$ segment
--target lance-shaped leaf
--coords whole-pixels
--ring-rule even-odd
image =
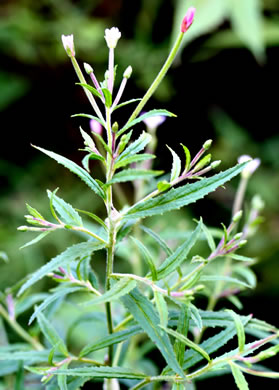
[[[159,115],[170,117],[176,117],[176,115],[166,110],[162,109],[156,109],[150,111],[127,123],[126,124],[117,134],[117,138],[118,137],[124,132],[138,123],[148,118],[155,116],[161,116]]]
[[[94,95],[100,98],[102,98],[102,95],[93,87],[92,86],[85,83],[76,83],[76,85],[79,85],[85,88],[89,91]]]
[[[81,113],[79,114],[75,114],[70,117],[84,117],[89,119],[93,119],[100,123],[101,124],[105,127],[107,125],[98,117],[94,116],[90,114]]]
[[[25,351],[6,351],[2,349],[4,348],[0,348],[0,357],[1,363],[2,365],[2,361],[10,360],[11,361],[17,361],[19,360],[28,361],[29,364],[34,363],[45,362],[48,360],[48,356],[50,352],[50,350],[37,351],[33,350]]]
[[[137,322],[147,334],[150,338],[156,345],[164,357],[169,366],[178,374],[182,377],[184,377],[184,373],[178,363],[171,344],[169,338],[166,333],[161,330],[158,326],[160,320],[151,302],[143,295],[139,291],[135,289],[127,295],[121,298],[121,300]]]
[[[177,332],[184,335],[186,338],[188,333],[189,327],[190,314],[190,310],[188,305],[183,304],[181,308],[181,310],[177,326]],[[178,361],[181,366],[183,365],[184,361],[185,344],[178,339],[176,339],[174,346],[174,348]]]
[[[149,228],[143,225],[141,225],[140,228],[146,233],[154,239],[165,253],[169,256],[173,253],[171,249],[159,235],[155,232]]]
[[[143,202],[143,201],[138,202],[124,213],[123,218],[124,219],[144,218],[150,216],[181,208],[182,207],[195,202],[221,186],[241,172],[247,163],[241,163],[225,171],[208,178],[206,178],[194,183],[185,185],[171,190],[166,193]]]
[[[203,282],[214,282],[223,281],[228,283],[233,284],[239,285],[247,288],[251,288],[252,286],[236,278],[231,277],[223,275],[203,275],[205,276],[201,276],[200,281]]]
[[[104,95],[105,101],[105,103],[106,107],[110,107],[112,103],[112,96],[110,91],[108,91],[110,90],[106,88],[102,88],[102,91]]]
[[[133,241],[140,251],[148,265],[150,269],[152,277],[152,280],[155,281],[157,280],[157,272],[153,257],[152,256],[148,249],[147,249],[145,245],[135,238],[133,237],[131,237]]]
[[[100,304],[101,303],[110,302],[116,300],[130,292],[130,291],[136,287],[136,281],[128,278],[122,278],[122,279],[114,284],[111,289],[110,289],[101,296],[98,297],[92,300],[88,301],[83,304],[84,306]]]
[[[199,236],[201,230],[201,226],[200,223],[199,223],[188,239],[169,256],[160,266],[157,271],[158,280],[162,279],[164,278],[177,269],[186,258],[189,252],[192,248],[196,242]]]
[[[162,294],[159,292],[155,290],[154,293],[154,297],[156,306],[159,316],[160,320],[160,324],[164,327],[167,327],[168,319],[168,307],[166,302]]]
[[[37,317],[40,328],[42,332],[46,338],[50,343],[53,346],[57,346],[57,348],[63,355],[68,356],[68,351],[66,346],[64,342],[58,334],[54,327],[53,326],[44,315],[41,311]]]
[[[243,374],[239,368],[238,367],[238,366],[232,363],[230,365],[232,371],[233,377],[234,375],[235,382],[239,390],[249,390],[248,384]]]
[[[237,332],[238,341],[239,351],[240,353],[243,352],[245,344],[245,332],[243,324],[239,315],[233,311],[231,310],[226,310],[232,317],[234,321]]]
[[[124,106],[135,102],[143,100],[141,98],[137,98],[135,99],[131,99],[127,101],[121,103],[117,105],[113,108],[113,111],[115,111],[115,110]]]
[[[52,204],[60,216],[63,221],[64,222],[71,225],[71,224],[79,226],[83,226],[82,220],[78,213],[72,206],[54,193],[48,190],[47,189],[48,198],[52,200]]]
[[[115,169],[119,168],[119,167],[123,166],[124,163],[127,158],[132,156],[136,154],[145,148],[146,145],[150,142],[152,138],[150,134],[143,132],[138,139],[137,139],[133,142],[116,158],[115,163]]]
[[[91,189],[98,195],[102,198],[104,198],[104,192],[100,186],[90,175],[86,170],[82,168],[74,162],[58,154],[39,147],[35,146],[34,147],[47,155],[52,158],[60,164],[62,165],[78,176],[81,180],[85,182],[88,186]]]
[[[170,178],[170,182],[172,182],[178,178],[181,172],[181,161],[178,155],[168,146],[167,146],[170,151],[172,154],[173,159],[172,166],[171,174]]]
[[[51,230],[47,230],[49,231],[45,231],[35,237],[35,238],[21,246],[20,249],[23,249],[34,244],[38,242],[50,233],[51,233]]]
[[[137,162],[141,162],[150,159],[154,159],[155,157],[156,156],[148,153],[143,153],[141,154],[137,154],[129,156],[128,156],[124,159],[123,160],[118,162],[116,167],[117,169],[123,166],[124,166]]]
[[[95,342],[91,344],[85,346],[81,351],[79,356],[82,357],[87,355],[92,352],[108,347],[111,345],[117,344],[121,342],[125,341],[131,337],[142,332],[142,330],[140,326],[134,326],[120,332],[116,332],[110,335],[106,335],[105,337],[100,338]]]
[[[81,367],[69,369],[60,369],[52,372],[52,374],[57,375],[63,374],[69,376],[81,376],[93,378],[112,378],[135,379],[144,379],[148,377],[145,374],[138,372],[133,369],[126,368],[122,367],[113,367],[105,366],[103,367]]]
[[[127,169],[116,173],[110,181],[106,183],[106,186],[110,185],[114,183],[124,182],[142,179],[149,179],[155,176],[162,175],[163,171],[150,170],[136,169]]]
[[[34,284],[45,276],[59,267],[62,267],[78,259],[83,258],[89,256],[93,252],[101,249],[105,247],[105,245],[98,242],[93,241],[85,242],[73,245],[73,246],[68,248],[63,252],[54,258],[32,274],[28,280],[23,284],[18,293],[20,295],[28,288]]]
[[[163,328],[164,330],[165,331],[183,343],[190,348],[194,350],[198,353],[204,358],[208,361],[210,362],[211,359],[210,358],[207,352],[204,350],[198,345],[183,335],[179,333],[178,332],[168,328]]]
[[[28,325],[30,325],[40,312],[45,309],[53,302],[60,298],[64,297],[69,294],[80,290],[84,288],[79,286],[71,287],[66,287],[65,289],[64,285],[62,289],[61,287],[48,297],[37,307],[32,315],[29,320]]]

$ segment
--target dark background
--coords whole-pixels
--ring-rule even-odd
[[[103,38],[105,27],[118,26],[123,36],[117,45],[116,58],[119,67],[118,83],[124,70],[130,64],[134,69],[125,91],[125,99],[140,97],[158,72],[168,52],[173,34],[177,30],[176,15],[183,1],[155,0],[151,1],[107,0],[100,1],[2,0],[0,7],[0,101],[2,137],[0,163],[0,250],[7,252],[10,262],[0,264],[0,288],[5,288],[64,248],[73,238],[53,238],[34,249],[17,250],[27,240],[26,236],[16,231],[17,226],[24,224],[25,205],[26,201],[40,210],[48,210],[48,202],[45,190],[60,187],[61,194],[67,194],[69,203],[98,210],[98,205],[88,197],[73,176],[31,147],[31,143],[54,151],[80,162],[81,153],[76,150],[82,146],[78,128],[90,129],[87,120],[70,116],[75,113],[91,111],[81,88],[75,85],[76,77],[60,40],[61,34],[74,33],[77,57],[80,63],[87,62],[92,65],[98,78],[102,81],[107,59],[107,50]],[[240,154],[247,154],[261,158],[262,164],[249,183],[247,198],[258,192],[265,201],[264,222],[243,253],[260,259],[254,268],[258,278],[258,288],[242,298],[247,311],[278,326],[279,322],[277,313],[279,290],[278,236],[279,230],[278,208],[279,184],[278,168],[279,146],[278,127],[279,3],[271,0],[262,2],[261,20],[265,22],[262,31],[262,49],[256,48],[240,37],[229,15],[215,19],[219,5],[207,15],[213,20],[210,28],[201,32],[184,47],[161,87],[147,105],[145,109],[164,108],[177,114],[179,118],[169,119],[158,129],[158,167],[169,170],[171,165],[170,155],[165,146],[167,144],[182,155],[181,142],[188,146],[194,156],[206,139],[213,138],[213,159],[222,159],[222,170],[233,165]],[[196,217],[202,216],[209,226],[220,226],[220,222],[228,223],[237,180],[227,186],[227,191],[213,195],[190,209],[190,215]],[[131,111],[131,105],[117,119],[120,124]],[[202,4],[202,0],[185,3],[185,11],[188,5]],[[247,23],[247,30],[252,27]]]

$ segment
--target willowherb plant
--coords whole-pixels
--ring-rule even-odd
[[[88,84],[76,60],[73,36],[62,36],[62,42],[95,114],[77,114],[90,119],[91,135],[80,128],[84,143],[82,167],[58,153],[35,147],[78,176],[93,192],[93,197],[101,198],[106,210],[105,220],[88,211],[77,210],[57,195],[57,190],[48,192],[53,221],[48,221],[34,208],[28,205],[27,221],[31,226],[21,226],[18,230],[39,232],[38,236],[26,245],[34,244],[52,232],[62,229],[78,232],[85,240],[68,248],[25,279],[2,294],[1,315],[24,342],[19,344],[10,344],[0,347],[0,358],[7,366],[6,374],[15,373],[15,388],[33,388],[30,383],[45,389],[79,389],[87,382],[104,381],[104,389],[130,388],[136,390],[144,387],[157,388],[166,383],[175,390],[194,388],[196,379],[232,372],[237,387],[241,390],[249,389],[244,373],[277,379],[279,375],[256,364],[276,354],[279,350],[278,329],[249,315],[240,315],[232,310],[214,311],[219,299],[226,298],[239,309],[242,305],[236,294],[255,286],[255,277],[250,267],[254,263],[253,259],[237,253],[260,221],[259,213],[264,205],[261,199],[255,195],[244,222],[241,209],[248,179],[260,162],[243,155],[238,165],[209,177],[204,176],[219,165],[220,161],[213,161],[207,152],[211,145],[211,140],[206,141],[193,159],[188,148],[182,145],[185,162],[183,166],[180,157],[169,147],[173,161],[170,174],[162,176],[162,171],[152,170],[152,163],[156,146],[156,129],[166,118],[176,116],[165,110],[141,111],[160,83],[174,59],[184,35],[194,21],[195,8],[190,8],[182,21],[180,33],[163,67],[142,99],[122,101],[122,95],[132,72],[131,65],[125,70],[118,92],[114,93],[116,70],[113,53],[122,34],[114,27],[105,31],[105,38],[109,51],[108,69],[103,82],[99,83],[91,66],[84,63],[85,70],[93,85]],[[174,246],[166,242],[159,233],[144,224],[146,218],[179,209],[204,197],[240,173],[241,177],[234,204],[231,222],[220,231],[209,229],[200,217],[194,230],[181,235],[178,231]],[[77,294],[81,314],[70,327],[74,327],[86,317],[92,323],[92,338],[77,353],[58,332],[52,321],[54,315],[70,294]],[[33,285],[46,275],[60,284],[48,294],[28,293]],[[17,321],[17,316],[37,303],[29,322],[37,321],[37,334],[26,331]],[[100,285],[94,269],[94,254],[99,251],[106,256],[104,285]],[[111,118],[122,105],[138,104],[125,124],[120,125]],[[115,254],[129,258],[128,273],[114,272]],[[96,180],[90,173],[90,160],[98,160],[103,168],[104,180]],[[130,206],[122,186],[122,182],[133,182],[135,202]],[[148,354],[154,349],[158,349],[160,364],[148,364]],[[107,331],[96,338],[94,321],[101,319]],[[208,255],[197,253],[197,245],[202,240],[208,242]],[[198,308],[196,296],[206,297],[208,304],[205,310]],[[141,122],[145,123],[147,130],[139,134],[131,128]],[[237,343],[226,350],[226,343],[235,339]],[[84,222],[81,216],[91,219],[91,223]],[[207,337],[207,328],[215,328]]]

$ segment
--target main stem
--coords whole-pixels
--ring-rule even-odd
[[[109,241],[107,251],[106,276],[106,291],[111,288],[111,275],[113,272],[113,267],[115,246],[116,238],[116,229],[113,212],[114,210],[112,198],[112,187],[108,186],[106,193],[106,203],[108,219],[108,229]],[[111,118],[110,109],[106,107],[106,116],[107,138],[109,148],[112,150],[112,141]],[[106,306],[106,312],[108,333],[111,334],[113,333],[113,325],[111,309],[111,303],[107,301]],[[107,153],[107,173],[106,177],[107,181],[111,180],[113,173],[113,159],[110,153]],[[111,345],[108,351],[108,365],[112,365],[113,357],[113,346]],[[109,390],[109,383],[107,383],[108,387]]]

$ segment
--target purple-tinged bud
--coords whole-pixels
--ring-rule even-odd
[[[90,122],[90,129],[92,133],[100,134],[101,136],[102,130],[102,125],[97,121],[93,119],[91,119]]]
[[[73,34],[69,35],[66,35],[68,36],[62,35],[61,37],[64,48],[69,57],[74,57],[75,55],[74,43],[73,38]]]
[[[154,116],[144,119],[143,121],[149,130],[153,130],[157,129],[157,127],[161,125],[166,119],[166,117],[165,116],[157,115],[159,116]]]
[[[193,22],[196,10],[194,7],[190,7],[187,12],[184,18],[183,19],[181,26],[181,32],[184,33],[189,29]]]
[[[259,166],[261,162],[259,158],[251,159],[252,158],[248,155],[243,155],[238,158],[238,163],[242,163],[248,161],[250,161],[242,171],[241,174],[243,178],[249,178]]]

